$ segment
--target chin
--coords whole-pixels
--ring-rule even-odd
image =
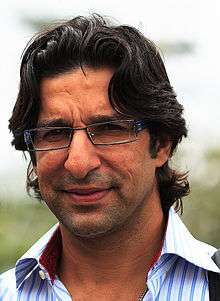
[[[75,221],[67,221],[61,222],[67,231],[74,235],[75,236],[82,238],[92,238],[103,237],[108,235],[111,233],[115,232],[120,226],[120,225],[113,224],[107,220],[99,220],[97,217],[95,220],[91,221],[90,222],[87,218],[87,221]]]

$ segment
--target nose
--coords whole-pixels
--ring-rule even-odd
[[[89,139],[85,131],[84,130],[80,131],[75,131],[72,139],[71,144],[68,150],[68,154],[64,164],[65,169],[69,171],[74,178],[82,179],[86,177],[89,173],[90,172],[99,168],[101,164],[100,158],[99,157],[97,153],[97,147],[94,145],[92,143]]]

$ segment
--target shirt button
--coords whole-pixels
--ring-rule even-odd
[[[46,276],[44,272],[44,271],[40,270],[39,273],[40,278],[43,280],[47,279],[46,278]]]

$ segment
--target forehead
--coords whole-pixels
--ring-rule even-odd
[[[43,79],[40,86],[41,103],[39,119],[40,121],[49,119],[60,118],[72,120],[76,123],[85,123],[96,114],[111,115],[115,113],[109,101],[108,92],[109,83],[113,75],[113,70],[106,68],[98,69],[86,68],[82,71],[80,68],[70,72],[49,78]]]

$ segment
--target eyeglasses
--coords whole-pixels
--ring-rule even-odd
[[[32,151],[44,151],[57,150],[62,149],[69,148],[72,140],[73,135],[76,130],[86,130],[87,135],[91,142],[95,145],[108,145],[123,144],[131,142],[137,140],[137,134],[141,131],[147,127],[143,120],[134,121],[136,120],[116,120],[118,121],[113,121],[97,123],[89,125],[85,127],[77,127],[73,128],[69,127],[45,127],[26,130],[24,132],[24,139],[27,146],[27,150]]]

